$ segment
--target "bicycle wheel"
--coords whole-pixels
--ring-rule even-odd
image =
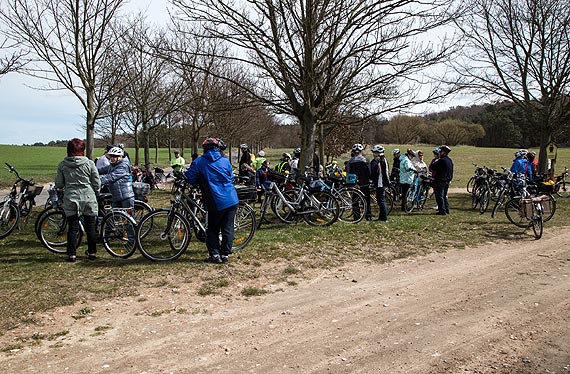
[[[31,200],[25,200],[20,204],[19,208],[20,214],[20,218],[18,222],[18,227],[19,229],[23,229],[27,224],[32,212],[33,206],[33,204]]]
[[[472,202],[472,209],[476,209],[479,203],[480,199],[481,186],[477,186],[472,192],[471,194]]]
[[[18,208],[16,204],[11,203],[7,201],[3,203],[0,212],[0,240],[10,235],[17,226],[20,219],[20,213]]]
[[[302,201],[302,206],[304,211],[310,211],[307,213],[303,214],[303,219],[309,224],[313,226],[328,226],[337,221],[340,211],[338,202],[333,195],[325,191],[317,191],[319,192],[309,193],[305,195]]]
[[[46,208],[39,212],[36,218],[34,225],[34,231],[39,241],[40,238],[40,234],[39,225],[40,221],[46,213],[51,211],[55,209],[54,208],[50,206],[51,207]]]
[[[541,215],[537,213],[531,220],[531,224],[533,231],[535,239],[539,239],[542,237],[543,229],[543,220]]]
[[[57,254],[67,254],[67,234],[68,228],[66,216],[62,210],[51,210],[43,215],[38,224],[38,237],[42,245],[51,252]],[[81,245],[83,235],[83,231],[79,229],[77,241],[77,248]]]
[[[339,206],[339,213],[338,220],[344,222],[354,224],[361,222],[364,218],[366,209],[366,201],[363,193],[354,188],[347,187],[337,190],[337,198]]]
[[[280,221],[289,224],[293,224],[299,222],[300,219],[303,219],[300,216],[296,215],[294,211],[278,196],[276,196],[275,201],[275,209],[274,211]],[[283,191],[283,195],[287,202],[294,204],[298,197],[298,192],[294,190]]]
[[[233,250],[239,250],[244,248],[252,239],[254,235],[256,228],[256,221],[255,212],[252,207],[247,204],[240,203],[238,207],[236,215],[234,221],[234,238],[232,246]]]
[[[507,202],[505,206],[505,213],[509,221],[519,227],[524,228],[528,227],[528,222],[526,217],[524,216],[521,205],[521,196],[516,196]]]
[[[496,201],[495,202],[491,215],[492,218],[495,218],[500,208],[504,203],[506,198],[505,190],[503,188],[499,193]]]
[[[135,238],[136,225],[132,217],[130,217],[127,213],[120,211],[116,211],[110,210],[103,218],[101,222],[100,233],[103,245],[108,253],[113,257],[126,258],[130,257],[136,251]]]
[[[191,237],[191,228],[189,223],[185,217],[178,212],[171,211],[170,209],[155,210],[143,217],[137,226],[136,233],[136,243],[143,256],[153,261],[167,261],[176,259],[182,255],[186,250],[189,244]]]
[[[423,185],[419,187],[419,188],[416,207],[417,207],[418,210],[423,210],[426,201],[428,197],[428,191]]]
[[[564,181],[557,182],[554,187],[555,188],[555,192],[559,197],[566,198],[570,197],[570,182],[563,180]]]
[[[135,222],[139,222],[145,215],[149,213],[153,210],[151,206],[143,201],[139,200],[135,200],[134,203],[134,208],[133,217],[135,220]]]
[[[393,209],[394,205],[394,201],[392,195],[390,194],[385,194],[385,203],[387,211],[387,215],[389,215]]]
[[[406,198],[405,211],[408,213],[412,212],[414,208],[416,202],[415,201],[416,193],[415,188],[410,188],[412,189],[408,190]]]
[[[472,193],[475,185],[475,178],[476,177],[472,176],[471,177],[468,181],[466,187],[468,193]]]
[[[479,201],[479,210],[480,214],[484,214],[486,211],[489,205],[491,198],[491,194],[489,189],[485,187],[483,187],[480,194]]]

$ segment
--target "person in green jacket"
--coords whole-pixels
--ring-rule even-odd
[[[266,159],[265,156],[265,152],[262,150],[261,149],[258,153],[258,155],[252,163],[252,167],[257,171],[261,167],[263,163]]]
[[[67,253],[69,262],[75,262],[77,242],[80,227],[79,220],[82,215],[87,238],[88,248],[86,252],[87,257],[91,260],[95,259],[97,234],[96,233],[96,219],[98,212],[97,194],[101,186],[100,177],[94,162],[84,156],[85,142],[77,137],[69,141],[67,145],[67,156],[58,165],[55,185],[56,189],[64,189],[63,206],[68,225],[67,242]]]
[[[174,150],[174,157],[171,162],[171,166],[174,172],[182,172],[185,164],[185,161],[178,150]]]

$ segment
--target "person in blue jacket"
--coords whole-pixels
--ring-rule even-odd
[[[107,153],[110,159],[110,165],[98,169],[98,171],[101,176],[101,185],[107,185],[112,196],[112,207],[117,208],[134,208],[135,195],[132,187],[131,168],[129,161],[123,157],[124,154],[122,149],[118,147],[112,147]]]
[[[184,173],[187,180],[192,184],[198,184],[202,192],[207,211],[206,245],[210,256],[204,260],[210,263],[228,263],[228,257],[232,252],[232,247],[234,236],[234,221],[239,201],[236,190],[233,184],[233,171],[230,161],[220,153],[220,140],[213,138],[207,138],[202,145],[204,151],[203,155],[197,158]]]
[[[532,169],[532,165],[526,158],[528,151],[524,149],[519,149],[515,154],[515,159],[510,169],[511,172],[515,174],[524,174],[528,181],[532,181],[533,179]]]

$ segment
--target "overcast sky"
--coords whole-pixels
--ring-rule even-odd
[[[84,126],[85,120],[85,112],[78,99],[66,90],[62,91],[43,91],[32,88],[28,86],[39,87],[45,86],[47,82],[17,74],[11,73],[0,78],[0,144],[32,144],[38,142],[46,143],[53,140],[67,140],[74,137],[85,138]],[[149,19],[158,23],[167,22],[168,18],[166,8],[167,0],[133,0],[125,6],[125,13],[140,10],[148,15]],[[466,99],[458,99],[441,107],[461,105],[466,105]]]

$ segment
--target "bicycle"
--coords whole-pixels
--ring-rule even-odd
[[[505,205],[505,213],[509,221],[519,227],[523,228],[528,227],[526,213],[523,209],[522,200],[534,197],[526,190],[526,183],[523,176],[517,175],[513,179],[517,195],[512,197]],[[556,210],[556,201],[553,196],[549,194],[538,196],[542,201],[542,218],[543,222],[549,221],[553,216]]]
[[[361,222],[365,217],[365,213],[367,209],[366,199],[363,193],[358,188],[349,186],[342,186],[343,178],[337,177],[329,177],[324,181],[330,189],[330,193],[336,198],[339,204],[339,210],[338,221],[354,224]],[[341,186],[338,189],[337,186]]]
[[[201,195],[195,187],[189,187],[184,179],[178,179],[177,184],[177,191],[173,200],[171,208],[159,209],[145,215],[137,225],[136,234],[136,243],[143,256],[153,261],[163,262],[177,259],[186,251],[189,246],[193,230],[198,240],[205,241],[206,235],[207,213],[201,200]],[[239,202],[234,222],[234,231],[233,250],[243,249],[253,238],[256,227],[255,211],[247,203]]]
[[[473,191],[477,184],[476,183],[478,177],[484,174],[486,174],[485,167],[480,167],[476,164],[472,163],[475,169],[474,174],[475,175],[471,176],[467,183],[466,188],[468,193],[473,193]]]
[[[559,197],[566,198],[570,197],[570,181],[566,181],[566,177],[568,177],[569,173],[568,167],[565,167],[563,173],[555,178],[554,191]]]
[[[98,239],[109,254],[115,257],[128,258],[135,252],[134,237],[136,222],[153,209],[143,201],[135,200],[134,210],[127,208],[111,208],[111,194],[107,193],[98,195],[99,210],[97,219],[98,233]],[[62,195],[54,189],[50,189],[50,197],[52,206],[40,212],[36,220],[35,229],[36,236],[44,247],[55,254],[67,254],[67,219],[62,207]],[[80,230],[76,246],[80,247],[85,230],[80,220]]]
[[[429,177],[423,174],[417,174],[414,179],[412,187],[407,191],[405,210],[408,213],[412,212],[414,209],[421,210],[424,208],[428,195],[428,191],[426,187],[429,183]]]
[[[16,228],[21,229],[27,224],[33,208],[36,204],[35,199],[43,190],[43,186],[36,186],[32,179],[27,180],[23,179],[12,165],[5,163],[6,167],[10,173],[15,174],[17,179],[13,184],[9,193],[1,204],[0,213],[0,240],[10,235]],[[20,190],[18,193],[18,186],[20,186]],[[33,190],[30,189],[35,186]]]
[[[527,219],[528,223],[526,227],[532,227],[535,239],[541,239],[543,232],[543,217],[545,206],[549,202],[540,197],[521,198],[521,206],[523,215]]]

